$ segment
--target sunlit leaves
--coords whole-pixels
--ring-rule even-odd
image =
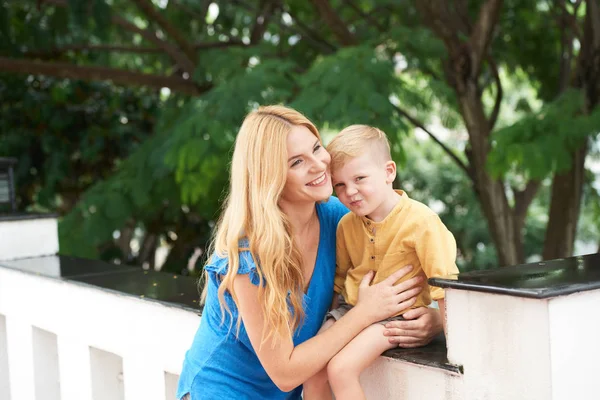
[[[496,131],[493,135],[495,146],[488,160],[488,165],[492,173],[496,176],[500,176],[507,171],[515,170],[533,179],[541,179],[553,172],[563,172],[570,167],[571,159],[571,153],[581,145],[588,137],[596,135],[600,130],[600,109],[596,108],[591,114],[583,114],[584,106],[583,94],[579,91],[569,90],[562,95],[553,102],[546,105],[538,112],[530,114],[512,125]]]

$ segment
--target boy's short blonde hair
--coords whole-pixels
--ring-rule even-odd
[[[385,133],[380,129],[366,125],[352,125],[345,128],[333,138],[331,142],[328,144],[327,149],[331,156],[331,167],[332,171],[341,167],[351,159],[358,157],[368,152],[373,153],[374,160],[379,160],[385,162],[392,160],[389,141]]]

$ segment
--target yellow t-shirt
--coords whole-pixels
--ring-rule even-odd
[[[407,280],[414,276],[421,275],[427,278],[459,273],[455,263],[456,257],[456,243],[452,234],[433,211],[425,205],[409,198],[405,192],[397,190],[401,197],[398,203],[384,220],[376,223],[365,217],[360,217],[352,213],[346,214],[339,222],[336,239],[336,272],[334,290],[342,295],[348,304],[356,305],[358,298],[358,288],[363,277],[370,270],[376,271],[373,283],[378,283],[402,267],[412,264],[413,270],[399,281]],[[445,298],[443,288],[431,287],[426,283],[413,308],[430,305],[432,299],[437,300]]]

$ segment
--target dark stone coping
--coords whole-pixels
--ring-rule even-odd
[[[589,290],[600,289],[600,253],[593,254],[500,268],[496,269],[463,273],[442,278],[432,278],[428,280],[431,285],[440,287],[484,292],[539,299],[561,296]]]
[[[426,346],[417,348],[398,348],[389,350],[383,353],[383,356],[398,360],[420,365],[442,369],[459,374],[463,374],[463,367],[456,365],[450,363],[447,358],[447,350],[445,337],[443,333],[441,333],[433,339],[431,343]]]
[[[144,271],[140,267],[124,265],[117,265],[101,261],[58,255],[53,255],[6,261],[0,261],[0,268],[4,267],[28,273],[82,285],[90,286],[118,294],[123,294],[152,301],[156,301],[165,305],[201,314],[197,278],[152,271]],[[462,373],[462,367],[456,366],[449,363],[446,356],[446,345],[444,335],[442,334],[437,337],[427,346],[415,349],[395,349],[385,352],[384,356],[394,359],[420,365],[438,368],[457,373]]]
[[[12,214],[0,214],[0,222],[9,221],[31,220],[32,219],[40,219],[57,218],[59,214],[51,213],[16,213]]]
[[[5,267],[37,275],[95,287],[104,290],[159,302],[168,306],[189,310],[200,313],[198,287],[196,278],[153,271],[145,271],[140,267],[125,265],[117,265],[101,261],[60,255],[47,256],[4,261],[0,261],[0,267]]]

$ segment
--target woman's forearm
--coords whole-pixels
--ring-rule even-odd
[[[310,339],[295,347],[291,353],[288,361],[277,380],[282,380],[284,388],[290,390],[298,386],[324,368],[331,359],[356,336],[364,329],[371,324],[366,316],[361,314],[360,310],[355,307],[350,310],[330,328]]]

